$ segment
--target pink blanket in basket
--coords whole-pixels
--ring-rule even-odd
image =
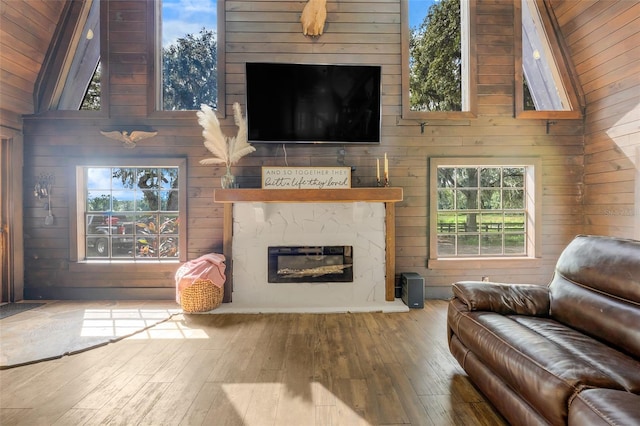
[[[183,289],[189,287],[197,279],[209,279],[215,285],[222,289],[226,279],[225,274],[225,259],[224,255],[212,253],[201,256],[201,257],[187,262],[180,266],[175,275],[176,289],[176,301],[180,304],[180,294]]]

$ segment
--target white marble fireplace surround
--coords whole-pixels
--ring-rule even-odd
[[[224,303],[212,313],[247,312],[356,312],[376,311],[393,312],[408,311],[408,307],[399,300],[385,301],[385,204],[381,202],[362,202],[280,203],[244,202],[233,204],[233,290],[231,303]],[[269,246],[326,246],[331,245],[353,245],[353,282],[279,283],[268,283],[267,251]]]

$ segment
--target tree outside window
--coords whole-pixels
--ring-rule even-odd
[[[431,3],[421,23],[416,27],[410,29],[410,38],[409,42],[410,58],[409,66],[410,70],[410,105],[412,110],[421,111],[462,111],[462,72],[461,27],[460,0],[444,0]],[[418,9],[415,13],[420,13],[420,8],[427,6],[430,2],[409,0],[409,10]]]
[[[99,111],[101,107],[101,62],[99,61],[88,87],[87,92],[86,92],[80,108],[82,110],[88,110]]]
[[[217,105],[217,42],[215,32],[203,27],[197,35],[187,34],[172,44],[162,49],[163,66],[163,110],[198,110],[201,104],[211,105],[215,109]]]
[[[181,0],[162,0],[160,25],[162,29],[161,34],[162,46],[160,50],[161,58],[160,62],[162,87],[160,105],[161,110],[198,110],[201,104],[206,104],[216,108],[218,103],[218,65],[217,0],[202,0],[197,2]]]
[[[475,66],[475,59],[472,55],[475,27],[474,22],[475,0],[402,0],[401,9],[403,22],[402,29],[403,44],[402,51],[402,117],[408,119],[442,118],[447,119],[474,117],[475,112],[475,73],[471,71]]]

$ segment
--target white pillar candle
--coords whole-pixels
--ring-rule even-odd
[[[384,156],[384,176],[385,180],[388,180],[389,176],[388,171],[388,162],[387,153],[385,153]]]

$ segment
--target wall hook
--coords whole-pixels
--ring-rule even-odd
[[[553,125],[558,124],[556,123],[558,122],[554,121],[547,120],[546,123],[546,134],[549,134],[550,130],[550,126]]]
[[[37,178],[36,177],[36,182],[34,186],[34,196],[39,199],[48,198],[50,195],[51,190],[54,179],[54,176],[51,174],[48,175],[42,174]]]

